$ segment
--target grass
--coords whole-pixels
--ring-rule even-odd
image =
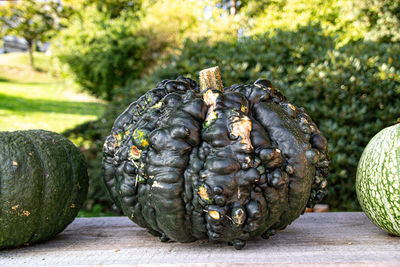
[[[32,129],[44,129],[57,132],[61,132],[65,130],[90,120],[95,120],[103,114],[105,105],[98,100],[90,96],[78,92],[75,86],[69,82],[53,76],[49,74],[51,69],[51,63],[50,58],[42,53],[35,53],[35,64],[37,69],[32,69],[29,65],[28,54],[23,53],[0,54],[0,129],[3,131],[8,131]]]

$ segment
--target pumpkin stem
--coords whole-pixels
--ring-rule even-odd
[[[203,92],[208,89],[212,88],[222,92],[223,90],[223,86],[219,68],[220,67],[216,66],[214,67],[205,69],[200,71],[199,74],[200,86],[201,92]]]

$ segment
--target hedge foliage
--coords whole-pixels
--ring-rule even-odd
[[[135,26],[138,22],[135,16],[129,13],[122,13],[119,17],[112,19],[105,17],[103,13],[99,12],[96,7],[91,6],[84,10],[82,14],[78,14],[76,18],[71,21],[70,25],[60,33],[57,39],[53,41],[54,47],[53,51],[55,55],[67,68],[66,74],[72,74],[76,83],[78,83],[82,89],[97,97],[107,100],[111,100],[113,92],[117,87],[124,86],[130,82],[140,77],[142,73],[153,61],[153,54],[162,48],[160,47],[149,47],[150,39],[145,33],[138,31]],[[77,19],[78,15],[83,19]]]
[[[367,33],[365,37],[368,39],[382,41],[386,42],[390,41],[399,42],[400,40],[400,0],[365,0],[360,2],[363,16],[363,19],[365,19],[368,29]]]
[[[211,43],[206,39],[195,42],[187,39],[179,55],[172,55],[150,74],[124,88],[119,88],[107,114],[102,119],[83,128],[86,132],[86,139],[96,140],[95,146],[89,149],[93,159],[90,164],[89,170],[92,181],[89,197],[94,202],[108,203],[102,188],[101,155],[102,143],[109,131],[115,118],[133,101],[145,91],[153,88],[157,82],[163,79],[173,79],[182,74],[197,79],[198,71],[211,66],[220,65],[223,82],[227,86],[237,83],[250,83],[261,77],[269,79],[295,104],[306,109],[328,140],[332,162],[328,196],[325,200],[334,210],[359,210],[355,192],[355,174],[358,161],[365,146],[372,137],[383,128],[400,121],[400,46],[392,43],[378,43],[357,41],[338,48],[334,37],[326,35],[319,26],[308,25],[295,31],[277,31],[241,39],[236,42],[221,42]],[[80,129],[74,133],[75,138],[83,133]]]
[[[271,29],[291,30],[295,30],[300,26],[305,26],[311,22],[315,23],[318,22],[325,33],[335,34],[337,38],[336,42],[341,43],[346,43],[351,40],[362,38],[367,30],[367,24],[364,15],[369,10],[367,4],[362,9],[359,2],[378,1],[382,0],[365,0],[361,1],[357,0],[289,0],[262,1],[251,1],[247,8],[255,5],[252,9],[259,13],[254,17],[248,20],[250,25],[249,29],[251,34],[261,34]]]
[[[104,0],[88,0],[76,8],[76,13],[65,29],[60,32],[56,40],[52,40],[52,50],[55,56],[62,63],[58,67],[65,76],[71,76],[76,83],[85,91],[99,98],[111,100],[117,87],[122,87],[140,78],[165,54],[174,50],[182,44],[182,40],[189,38],[195,40],[201,37],[208,36],[214,40],[227,39],[235,39],[240,24],[233,18],[225,16],[225,11],[217,9],[210,13],[206,20],[204,10],[209,5],[206,1],[174,0],[145,1],[137,0],[122,1]]]

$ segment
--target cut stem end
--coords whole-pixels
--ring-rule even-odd
[[[223,90],[223,86],[219,68],[218,66],[214,66],[216,67],[209,68],[202,70],[199,73],[200,87],[201,92],[203,92],[208,89],[215,89],[222,92]]]

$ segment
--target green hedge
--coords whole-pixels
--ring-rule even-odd
[[[367,27],[366,38],[379,41],[386,42],[391,41],[400,42],[400,0],[366,0],[360,1],[360,5],[362,12],[362,17],[367,23]]]
[[[113,19],[104,19],[105,15],[92,7],[88,7],[81,15],[80,19],[73,19],[68,27],[62,31],[54,42],[53,52],[62,64],[67,67],[65,73],[72,76],[75,82],[78,83],[83,90],[97,97],[107,100],[111,100],[113,93],[117,87],[124,86],[133,80],[138,79],[147,67],[154,61],[153,54],[162,49],[162,43],[157,46],[149,46],[151,42],[146,34],[137,30],[138,21],[134,15],[129,13]]]
[[[328,140],[332,162],[328,196],[324,201],[334,209],[343,210],[359,210],[354,187],[357,163],[365,146],[372,136],[385,127],[400,121],[400,45],[392,43],[354,42],[337,49],[335,37],[324,35],[320,27],[311,25],[294,31],[279,31],[251,37],[243,38],[236,42],[219,42],[212,44],[205,40],[194,42],[189,40],[185,42],[180,54],[167,58],[164,63],[150,74],[126,88],[120,88],[109,112],[103,120],[107,126],[101,129],[101,142],[109,131],[114,120],[119,113],[142,92],[155,86],[157,82],[163,79],[172,79],[181,74],[197,79],[198,71],[211,66],[219,65],[222,71],[222,79],[226,86],[236,83],[250,83],[261,77],[269,79],[295,104],[306,109]],[[96,170],[91,170],[92,180],[101,181]],[[96,166],[100,166],[99,157]]]

